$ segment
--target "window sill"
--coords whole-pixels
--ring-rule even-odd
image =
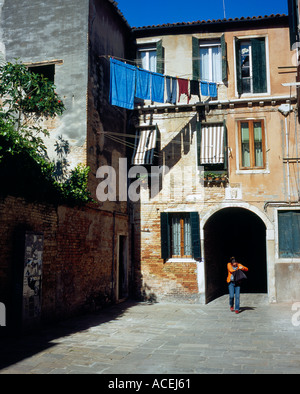
[[[170,258],[166,260],[166,263],[197,263],[197,260],[196,260],[192,258],[187,258],[181,257],[183,258],[177,257],[179,258]]]
[[[240,169],[236,171],[237,176],[238,175],[253,174],[270,174],[270,170],[266,169]]]
[[[270,95],[272,93],[268,92],[263,92],[261,93],[243,93],[239,96],[236,92],[236,97],[239,98],[243,99],[247,98],[260,97],[265,97]]]

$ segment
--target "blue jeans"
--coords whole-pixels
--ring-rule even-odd
[[[230,307],[234,307],[234,298],[235,300],[235,310],[238,311],[239,311],[240,305],[240,286],[236,285],[234,282],[230,282],[228,286],[229,290],[229,299]]]

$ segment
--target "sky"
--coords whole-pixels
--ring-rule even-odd
[[[224,11],[223,2],[225,5],[225,17],[228,18],[261,16],[275,14],[288,14],[287,0],[191,0],[151,0],[147,1],[135,0],[117,0],[118,6],[131,27],[136,27],[161,24],[166,23],[189,22],[193,21],[215,19],[224,19]]]

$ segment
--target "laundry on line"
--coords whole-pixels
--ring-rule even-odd
[[[168,103],[175,104],[181,100],[181,96],[186,95],[188,104],[192,95],[198,95],[200,100],[200,86],[202,96],[217,97],[217,83],[190,80],[176,77],[172,77],[142,69],[125,63],[114,58],[110,58],[110,104],[131,110],[134,109],[134,102],[135,98],[161,103]]]

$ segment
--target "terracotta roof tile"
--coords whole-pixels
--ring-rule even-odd
[[[152,25],[137,27],[132,27],[133,31],[153,29],[160,29],[176,27],[192,26],[204,24],[210,24],[238,22],[249,21],[253,21],[267,19],[277,19],[282,17],[286,17],[286,15],[284,14],[271,14],[271,15],[247,17],[233,18],[223,19],[201,20],[189,22],[184,22],[168,23],[156,25]]]

